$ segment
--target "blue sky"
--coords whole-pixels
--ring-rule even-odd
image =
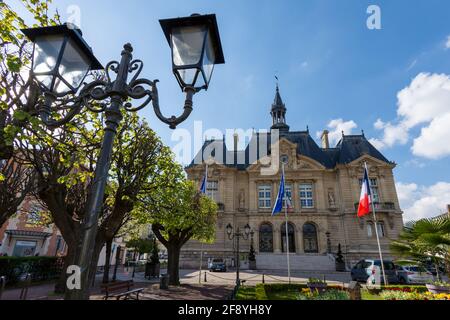
[[[389,159],[398,163],[395,174],[399,196],[402,204],[410,218],[432,215],[450,201],[450,150],[449,145],[450,125],[450,20],[450,2],[437,0],[419,1],[310,0],[294,1],[231,0],[223,1],[176,1],[170,0],[130,1],[54,0],[53,8],[57,7],[64,20],[68,19],[74,8],[80,12],[80,22],[85,38],[102,64],[119,57],[122,45],[126,42],[133,43],[135,56],[145,61],[143,77],[160,80],[159,89],[160,101],[164,115],[179,114],[182,110],[183,96],[171,72],[170,51],[157,19],[184,16],[194,13],[216,13],[218,21],[226,63],[215,68],[210,87],[194,97],[194,110],[190,118],[179,127],[193,131],[193,121],[202,121],[204,129],[250,128],[265,129],[270,127],[271,121],[269,114],[275,87],[274,74],[279,76],[281,93],[287,108],[287,120],[292,130],[304,130],[308,124],[313,138],[333,121],[330,131],[353,133],[364,131]],[[170,139],[172,132],[155,117],[151,108],[140,112],[169,146],[176,143]],[[369,15],[366,11],[370,4],[378,5],[381,10],[381,30],[369,30],[365,24]],[[16,1],[6,1],[22,12],[24,8]]]

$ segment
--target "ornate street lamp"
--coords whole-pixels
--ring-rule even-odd
[[[229,223],[226,227],[226,232],[229,239],[230,240],[236,239],[236,286],[239,287],[240,285],[240,259],[239,254],[240,238],[241,236],[244,240],[248,240],[249,236],[252,232],[250,227],[247,223],[244,228],[244,233],[241,232],[239,226],[236,231],[236,232],[233,233],[233,226]]]
[[[75,264],[81,268],[81,289],[69,290],[68,298],[77,299],[89,299],[89,285],[88,272],[97,230],[98,217],[102,207],[109,169],[113,143],[119,123],[122,119],[122,110],[131,111],[139,111],[151,102],[158,118],[173,129],[187,118],[192,110],[192,99],[195,92],[208,88],[214,64],[224,63],[219,34],[215,15],[195,15],[184,18],[159,20],[172,49],[173,68],[176,78],[186,95],[182,116],[165,118],[160,111],[156,80],[138,78],[143,68],[143,62],[132,58],[133,49],[131,44],[125,44],[120,61],[110,61],[104,69],[106,78],[82,84],[89,71],[103,69],[82,37],[82,32],[71,24],[21,30],[34,44],[31,75],[38,85],[32,88],[44,96],[43,103],[37,103],[37,110],[43,122],[50,128],[58,127],[68,122],[85,108],[96,113],[105,112],[105,126],[103,140],[87,205],[87,211],[83,223],[83,234],[80,240],[80,251]],[[130,100],[145,99],[139,106],[134,108]]]
[[[51,93],[57,96],[64,96],[70,93],[75,94],[90,70],[96,70],[103,69],[103,67],[93,54],[91,49],[83,39],[81,31],[71,24],[63,24],[65,25],[25,29],[21,31],[34,43],[32,66],[32,74],[44,91]]]
[[[207,89],[212,75],[213,69],[215,64],[220,64],[225,63],[215,15],[204,15],[194,14],[189,17],[160,20],[161,26],[172,50],[172,59],[173,71],[182,90],[193,89],[197,91],[203,89]]]

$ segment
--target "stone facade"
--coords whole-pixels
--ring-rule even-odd
[[[360,180],[363,176],[364,163],[367,163],[370,178],[377,196],[375,203],[382,250],[385,258],[392,258],[389,249],[390,240],[397,238],[403,226],[402,214],[396,192],[393,171],[395,164],[387,160],[365,139],[364,134],[356,136],[344,136],[335,148],[330,149],[326,130],[322,139],[322,148],[318,147],[309,135],[309,131],[291,132],[288,126],[281,134],[277,148],[280,157],[285,163],[285,180],[290,189],[289,197],[293,207],[288,214],[291,255],[307,257],[331,254],[335,254],[340,243],[348,268],[361,258],[379,258],[372,213],[362,218],[357,218],[356,210],[360,195]],[[252,238],[257,256],[273,257],[274,264],[284,254],[282,237],[285,233],[285,213],[271,216],[272,208],[276,199],[280,182],[281,170],[276,170],[272,175],[262,174],[263,163],[273,162],[274,145],[271,149],[272,160],[259,157],[257,161],[252,162],[245,158],[244,165],[235,163],[230,165],[216,157],[203,155],[186,168],[188,178],[200,182],[205,174],[205,162],[209,162],[208,167],[208,195],[214,198],[219,205],[215,243],[203,245],[196,241],[189,241],[182,250],[181,263],[183,267],[199,268],[200,249],[204,251],[204,267],[208,258],[215,257],[223,257],[232,265],[235,242],[228,239],[225,228],[229,224],[242,231],[245,225],[249,224],[254,233],[248,240],[241,239],[240,243],[241,263],[245,264]],[[224,141],[205,141],[205,145],[216,143],[224,145]],[[282,98],[276,96],[275,103],[280,103]],[[285,112],[279,117],[285,122]],[[274,124],[279,120],[274,119]]]

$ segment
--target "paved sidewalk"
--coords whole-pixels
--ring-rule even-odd
[[[199,270],[180,270],[180,287],[170,287],[169,290],[159,290],[159,278],[154,278],[146,279],[143,272],[136,272],[134,278],[132,276],[132,268],[120,268],[117,273],[117,280],[122,281],[132,279],[135,283],[136,287],[145,287],[142,297],[143,300],[174,299],[186,300],[199,299],[225,299],[231,292],[234,286],[236,278],[235,270],[221,273],[204,270],[203,269],[199,280]],[[263,276],[265,283],[288,283],[288,278],[286,272],[280,271],[242,270],[240,273],[240,279],[244,281],[245,285],[255,285],[263,282]],[[336,272],[322,272],[307,271],[303,272],[291,272],[291,283],[306,283],[309,277],[325,279],[331,284],[337,284],[348,283],[350,280],[350,275],[347,271],[342,273]],[[54,283],[46,283],[29,287],[27,297],[27,299],[32,300],[40,299],[45,300],[53,300],[62,299],[62,296],[53,293]],[[92,289],[92,299],[101,299],[101,286],[103,274],[99,272],[96,277],[95,285]],[[18,289],[8,289],[3,293],[2,300],[18,300],[22,289]],[[162,269],[161,274],[167,273],[165,269]]]

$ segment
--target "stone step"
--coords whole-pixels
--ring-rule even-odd
[[[333,257],[328,255],[303,255],[291,254],[289,257],[291,270],[296,271],[309,271],[313,270],[318,271],[335,271],[335,262]],[[287,259],[286,254],[257,254],[256,257],[256,266],[258,270],[286,270],[287,266]]]

